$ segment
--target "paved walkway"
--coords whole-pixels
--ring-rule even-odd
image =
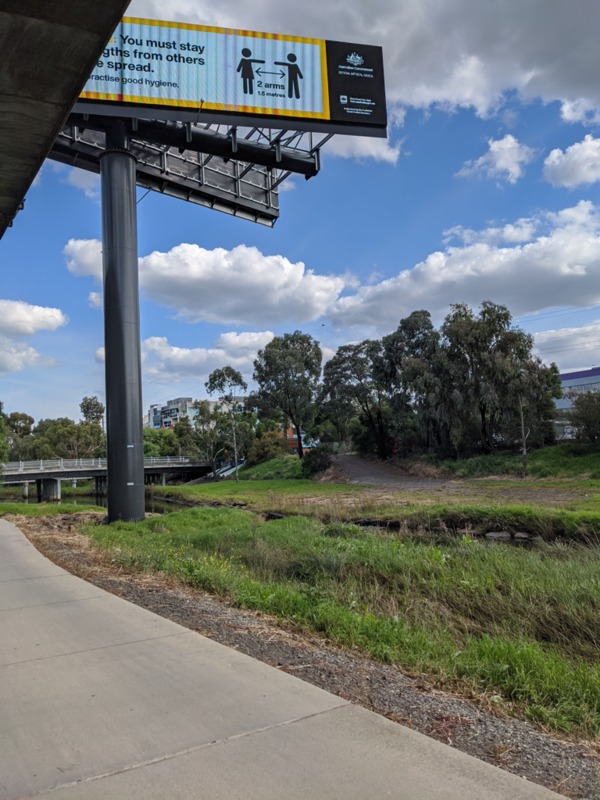
[[[403,800],[550,800],[559,796],[374,714],[107,593],[67,573],[38,553],[15,526],[0,518],[0,799],[5,800],[34,797],[56,800],[242,800],[367,800],[388,797]]]

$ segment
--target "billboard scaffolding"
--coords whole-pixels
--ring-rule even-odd
[[[137,161],[137,184],[142,187],[269,226],[273,226],[279,215],[278,189],[282,182],[292,174],[302,175],[307,179],[317,174],[320,167],[320,150],[332,134],[219,125],[203,125],[139,119],[123,119],[129,134],[128,148]],[[113,117],[72,114],[56,141],[50,154],[51,159],[94,172],[100,173],[100,158],[106,148],[107,132],[113,123]]]

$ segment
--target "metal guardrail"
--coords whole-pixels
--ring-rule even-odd
[[[84,458],[82,459],[53,459],[9,462],[0,464],[0,472],[6,475],[24,474],[34,472],[67,470],[71,471],[78,470],[102,469],[107,467],[107,458]],[[191,463],[189,458],[182,457],[144,457],[144,466],[166,466]]]

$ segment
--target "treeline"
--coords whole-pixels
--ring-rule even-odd
[[[254,377],[260,387],[254,400],[259,411],[280,411],[298,431],[302,428],[323,442],[350,441],[360,452],[376,454],[381,460],[393,454],[430,453],[445,457],[460,457],[475,453],[492,453],[498,449],[540,446],[553,440],[554,399],[562,396],[557,365],[546,366],[532,352],[534,338],[514,325],[507,307],[484,301],[477,314],[464,304],[454,305],[438,330],[433,324],[429,312],[419,309],[400,321],[396,331],[380,339],[369,339],[340,347],[321,370],[322,353],[317,341],[299,331],[276,338],[257,355]]]
[[[419,309],[400,321],[396,330],[389,335],[342,346],[324,365],[320,343],[300,330],[275,337],[256,357],[253,376],[257,388],[249,397],[243,376],[229,365],[214,371],[204,386],[214,402],[197,401],[192,417],[182,419],[172,429],[144,430],[144,448],[146,456],[182,455],[207,461],[214,467],[243,458],[254,464],[286,451],[285,430],[290,426],[295,432],[299,457],[303,457],[303,436],[325,443],[348,443],[362,454],[374,454],[381,458],[425,453],[454,458],[509,449],[521,451],[525,464],[526,450],[554,442],[555,399],[562,396],[557,365],[545,366],[533,352],[533,337],[514,325],[507,307],[484,301],[477,313],[464,304],[454,305],[438,329],[433,325],[429,312]],[[83,421],[77,423],[67,419],[33,421],[28,415],[16,413],[0,416],[4,430],[5,459],[72,458],[105,455],[105,438],[101,423],[105,407],[94,397],[81,401]],[[570,425],[586,440],[600,443],[600,395],[576,397]],[[3,438],[0,426],[0,451]]]

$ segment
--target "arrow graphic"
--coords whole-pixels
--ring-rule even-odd
[[[285,72],[282,70],[275,72],[264,71],[261,67],[256,70],[256,73],[262,77],[263,74],[277,75],[281,78],[285,78]]]

